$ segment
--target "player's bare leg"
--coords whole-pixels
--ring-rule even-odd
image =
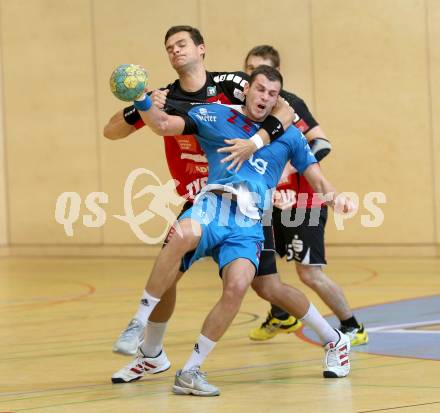
[[[349,337],[332,328],[302,292],[287,284],[282,283],[278,274],[269,275],[256,277],[252,284],[252,286],[259,296],[268,301],[282,308],[299,319],[307,326],[317,333],[325,349],[324,370],[323,375],[328,378],[343,377],[349,374],[350,367],[349,358],[350,342]]]
[[[154,374],[167,370],[171,365],[162,347],[162,342],[166,324],[174,309],[176,293],[176,284],[183,274],[179,269],[184,255],[188,252],[195,249],[200,239],[201,229],[200,225],[194,221],[189,219],[181,221],[180,233],[175,233],[168,243],[161,251],[157,258],[143,295],[145,317],[148,321],[151,315],[156,311],[154,321],[150,319],[144,343],[137,351],[137,355],[134,360],[112,375],[112,383],[126,383],[138,380],[146,374]],[[166,299],[161,305],[161,297]]]
[[[352,317],[353,313],[349,306],[341,287],[324,273],[321,266],[317,266],[305,265],[295,262],[297,272],[301,281],[317,293],[320,297],[340,320],[344,320]]]
[[[173,387],[173,392],[177,394],[192,394],[202,396],[215,396],[220,394],[219,390],[214,386],[208,383],[205,375],[200,372],[200,367],[203,362],[230,325],[238,312],[245,294],[249,287],[255,274],[255,266],[248,260],[243,258],[239,258],[223,268],[222,274],[223,284],[223,291],[221,297],[205,319],[200,336],[194,347],[193,351],[183,368],[176,373],[175,383]]]
[[[282,282],[278,274],[270,274],[272,275],[256,276],[252,283],[252,287],[260,297],[284,309],[298,319],[302,318],[306,313],[309,307],[310,302],[304,294],[295,288]]]
[[[368,343],[368,335],[363,325],[358,323],[350,307],[342,289],[338,284],[324,273],[321,266],[315,266],[305,265],[295,262],[296,266],[297,272],[301,281],[315,291],[339,319],[341,323],[340,329],[350,337],[351,345],[360,345]]]
[[[145,290],[154,297],[160,297],[177,281],[182,259],[186,253],[192,251],[197,247],[201,234],[201,227],[199,223],[190,219],[185,219],[180,222],[180,231],[175,232],[167,244],[160,252],[156,260],[149,278],[147,282]]]

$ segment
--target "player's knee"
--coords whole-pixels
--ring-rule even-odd
[[[300,279],[303,283],[312,288],[314,287],[319,280],[318,279],[318,273],[319,269],[318,267],[303,265],[300,264],[296,266],[297,272]]]
[[[227,301],[235,302],[239,301],[240,303],[244,296],[250,284],[244,279],[240,279],[239,277],[235,277],[237,278],[228,281],[224,286],[223,295]]]
[[[201,229],[200,225],[195,221],[187,219],[189,220],[184,220],[177,225],[176,226],[176,230],[169,242],[176,250],[180,250],[184,252],[187,252],[195,249],[200,241],[201,233]]]

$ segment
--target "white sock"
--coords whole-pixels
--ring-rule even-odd
[[[199,338],[194,347],[194,349],[190,357],[184,366],[182,370],[188,370],[192,368],[192,367],[201,366],[201,365],[217,343],[206,337],[201,334]]]
[[[156,322],[148,321],[145,331],[145,338],[144,342],[141,347],[143,354],[148,357],[156,357],[161,351],[163,347],[163,341],[167,324],[167,322],[158,323]]]
[[[315,306],[311,302],[309,308],[305,316],[301,320],[306,326],[310,328],[317,333],[323,345],[325,345],[330,342],[337,342],[339,339],[339,335],[322,316],[317,310]]]
[[[159,303],[160,299],[152,296],[145,290],[144,290],[137,312],[134,317],[134,318],[138,319],[143,326],[146,326],[149,317],[157,304]]]

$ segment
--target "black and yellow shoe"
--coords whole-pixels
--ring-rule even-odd
[[[251,340],[259,341],[263,341],[268,340],[272,338],[278,334],[288,334],[294,332],[302,327],[302,322],[290,315],[286,320],[281,320],[276,318],[272,316],[270,311],[265,321],[258,327],[250,331],[249,336]]]
[[[369,339],[368,336],[367,332],[365,329],[363,324],[360,324],[360,327],[358,328],[349,327],[341,326],[340,329],[343,333],[349,336],[351,344],[351,346],[357,346],[367,344]]]

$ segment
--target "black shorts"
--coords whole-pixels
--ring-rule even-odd
[[[257,274],[257,276],[262,275],[267,275],[277,273],[276,260],[276,255],[275,242],[272,227],[270,226],[264,226],[263,231],[265,239],[261,253],[260,258],[260,262]],[[177,219],[187,210],[192,207],[193,203],[188,201],[183,205],[183,206],[177,218]],[[169,231],[165,239],[163,246],[165,246],[168,242],[174,232],[173,226]],[[180,272],[184,272],[183,262],[180,268]]]
[[[287,261],[295,260],[299,263],[306,265],[326,265],[325,252],[324,235],[327,218],[327,207],[323,206],[320,208],[296,208],[282,211],[275,207],[272,215],[275,240],[276,252],[282,257],[286,256]]]
[[[277,273],[276,258],[276,252],[274,234],[272,226],[263,226],[263,231],[265,239],[261,253],[259,267],[256,276],[261,276],[266,275],[273,274]]]

